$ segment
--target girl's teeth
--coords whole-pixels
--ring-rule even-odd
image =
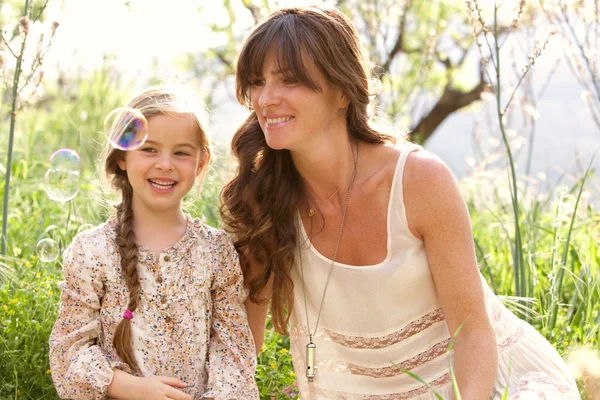
[[[167,189],[173,187],[175,183],[173,182],[167,184],[163,183],[159,183],[155,181],[150,180],[151,185],[157,188],[162,189]]]

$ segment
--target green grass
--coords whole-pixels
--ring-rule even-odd
[[[9,208],[9,230],[8,257],[0,267],[0,399],[57,399],[49,374],[47,341],[55,318],[59,299],[58,281],[62,280],[60,258],[53,262],[43,262],[36,257],[35,246],[40,239],[48,237],[56,241],[61,252],[68,245],[81,225],[102,223],[110,212],[110,207],[101,196],[94,166],[102,137],[99,133],[103,115],[127,97],[100,74],[93,81],[80,83],[73,99],[55,98],[52,104],[20,114],[19,134],[16,138]],[[515,229],[514,210],[504,171],[486,170],[462,180],[461,187],[470,210],[479,262],[482,272],[496,293],[505,296],[515,296],[515,273],[512,267],[515,256],[524,260],[524,271],[519,272],[526,299],[511,299],[511,307],[538,330],[563,354],[582,344],[597,348],[600,338],[600,257],[598,250],[600,235],[600,216],[590,194],[584,189],[574,219],[573,213],[584,176],[564,187],[530,182],[527,189],[519,182],[519,225],[522,237],[522,247],[515,247],[511,238]],[[289,350],[289,339],[275,334],[269,328],[257,372],[262,399],[287,399],[295,396],[294,377]],[[64,204],[50,200],[44,191],[43,178],[51,153],[60,148],[75,148],[83,158],[80,192],[74,200]],[[215,161],[205,180],[200,199],[196,200],[194,190],[187,200],[187,211],[196,216],[204,216],[209,224],[218,226],[218,193],[227,176],[228,162],[225,147],[216,146]],[[3,169],[0,165],[0,193],[4,190]],[[0,130],[0,143],[7,141],[7,133]],[[0,160],[6,160],[6,154],[0,154]],[[582,381],[582,394],[586,390]]]

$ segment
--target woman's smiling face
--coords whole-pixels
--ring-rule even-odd
[[[317,143],[328,133],[332,122],[341,117],[341,111],[346,106],[346,102],[341,92],[330,84],[314,63],[307,61],[305,67],[311,78],[322,90],[314,90],[290,77],[289,71],[281,70],[274,52],[270,51],[267,55],[263,64],[262,75],[252,79],[250,93],[251,104],[257,116],[268,146],[274,150],[287,149],[293,151],[308,147]]]

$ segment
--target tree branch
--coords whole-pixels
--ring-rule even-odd
[[[451,83],[447,84],[441,97],[429,113],[421,119],[417,125],[409,132],[409,140],[424,143],[430,137],[439,125],[452,113],[480,99],[481,95],[486,88],[487,84],[484,79],[484,68],[481,66],[479,75],[480,81],[473,89],[468,92],[463,92],[451,87]]]

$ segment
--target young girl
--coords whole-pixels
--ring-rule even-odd
[[[106,174],[112,185],[121,192],[122,198],[115,215],[102,225],[77,235],[64,255],[63,264],[65,281],[62,285],[62,303],[50,339],[50,364],[55,387],[61,398],[78,399],[102,399],[107,397],[119,399],[258,399],[254,378],[255,364],[254,344],[244,308],[245,292],[237,254],[226,234],[182,213],[182,200],[205,171],[210,159],[209,142],[199,120],[199,112],[187,98],[177,91],[166,86],[148,88],[126,106],[139,111],[148,121],[148,139],[139,149],[128,151],[108,148],[105,164]]]
[[[558,353],[535,329],[511,313],[493,294],[478,271],[467,207],[449,170],[439,159],[410,143],[394,146],[394,139],[373,129],[369,123],[369,76],[364,67],[358,36],[350,20],[334,8],[311,7],[276,11],[254,30],[241,49],[236,68],[237,99],[251,108],[251,114],[233,137],[232,148],[239,161],[238,175],[223,189],[223,219],[236,235],[236,244],[247,273],[250,295],[246,306],[258,349],[261,344],[269,300],[273,324],[281,333],[289,330],[291,350],[301,399],[348,399],[357,400],[432,399],[431,386],[445,399],[453,398],[449,360],[464,400],[501,399],[506,388],[510,399],[579,399],[576,384]],[[462,326],[449,357],[447,351],[452,335]],[[422,377],[423,381],[412,378],[405,370]]]

